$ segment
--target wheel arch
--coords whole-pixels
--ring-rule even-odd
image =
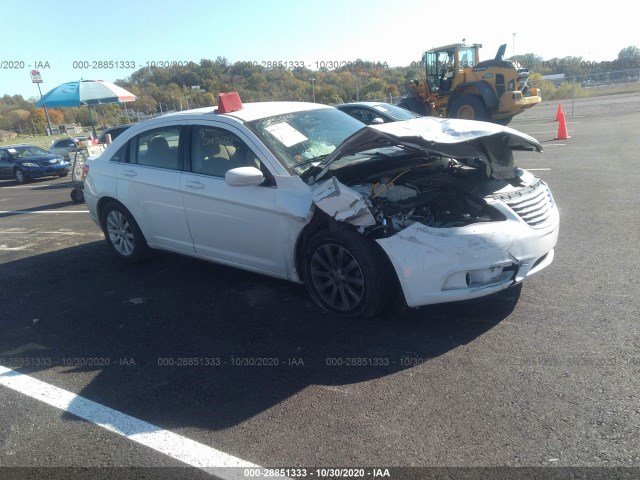
[[[120,259],[127,263],[138,263],[147,259],[151,253],[151,249],[148,244],[145,236],[136,219],[128,208],[121,202],[115,198],[106,196],[100,199],[99,204],[96,205],[96,213],[102,230],[110,250],[116,254]],[[123,216],[128,226],[128,233],[121,231],[117,236],[121,239],[117,241],[118,245],[114,244],[114,240],[111,235],[107,227],[107,217],[109,212],[117,211]],[[131,251],[127,252],[120,251],[122,246],[122,237],[129,236],[129,247]],[[121,225],[123,230],[127,229],[126,225]],[[119,217],[118,222],[123,221]]]
[[[103,196],[98,202],[96,208],[97,215],[102,229],[105,230],[104,217],[104,210],[107,205],[113,203],[118,205],[127,211],[137,223],[137,221],[129,209],[121,202],[115,198],[108,196]],[[146,238],[142,230],[141,232],[146,242]]]
[[[303,253],[306,245],[311,238],[319,231],[326,229],[336,228],[335,226],[336,222],[330,218],[327,214],[315,206],[313,216],[297,237],[294,253],[294,263],[299,280],[304,282],[304,275],[302,265]]]
[[[354,226],[335,221],[319,208],[315,208],[314,214],[311,220],[302,230],[298,237],[295,248],[294,259],[296,271],[301,282],[304,282],[304,270],[302,265],[303,257],[303,253],[308,242],[314,235],[323,230],[329,230],[334,232],[338,232],[342,230],[351,229],[355,230]],[[390,294],[396,309],[402,309],[406,307],[406,303],[404,295],[398,275],[388,255],[379,243],[373,239],[367,238],[376,252],[384,270],[384,275],[390,279],[389,286]]]

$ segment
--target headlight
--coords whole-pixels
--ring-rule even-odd
[[[35,163],[31,162],[23,162],[22,165],[26,167],[39,167],[39,165]]]

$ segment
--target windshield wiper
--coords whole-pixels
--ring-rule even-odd
[[[329,154],[324,154],[326,155],[321,155],[299,163],[293,166],[294,169],[308,165],[316,162],[320,162],[325,159],[328,155]]]

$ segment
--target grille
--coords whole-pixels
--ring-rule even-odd
[[[50,167],[50,166],[58,164],[58,162],[56,159],[52,164],[50,160],[45,160],[43,161],[38,161],[37,164],[42,167]]]
[[[500,196],[501,199],[529,225],[534,228],[541,228],[545,226],[551,214],[553,207],[553,200],[550,191],[545,183],[540,180],[535,184],[526,189],[514,193],[507,196]]]

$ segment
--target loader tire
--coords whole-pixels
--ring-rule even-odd
[[[461,119],[485,121],[489,119],[488,111],[483,101],[479,96],[471,94],[464,94],[454,101],[450,108],[448,110],[448,117]]]

